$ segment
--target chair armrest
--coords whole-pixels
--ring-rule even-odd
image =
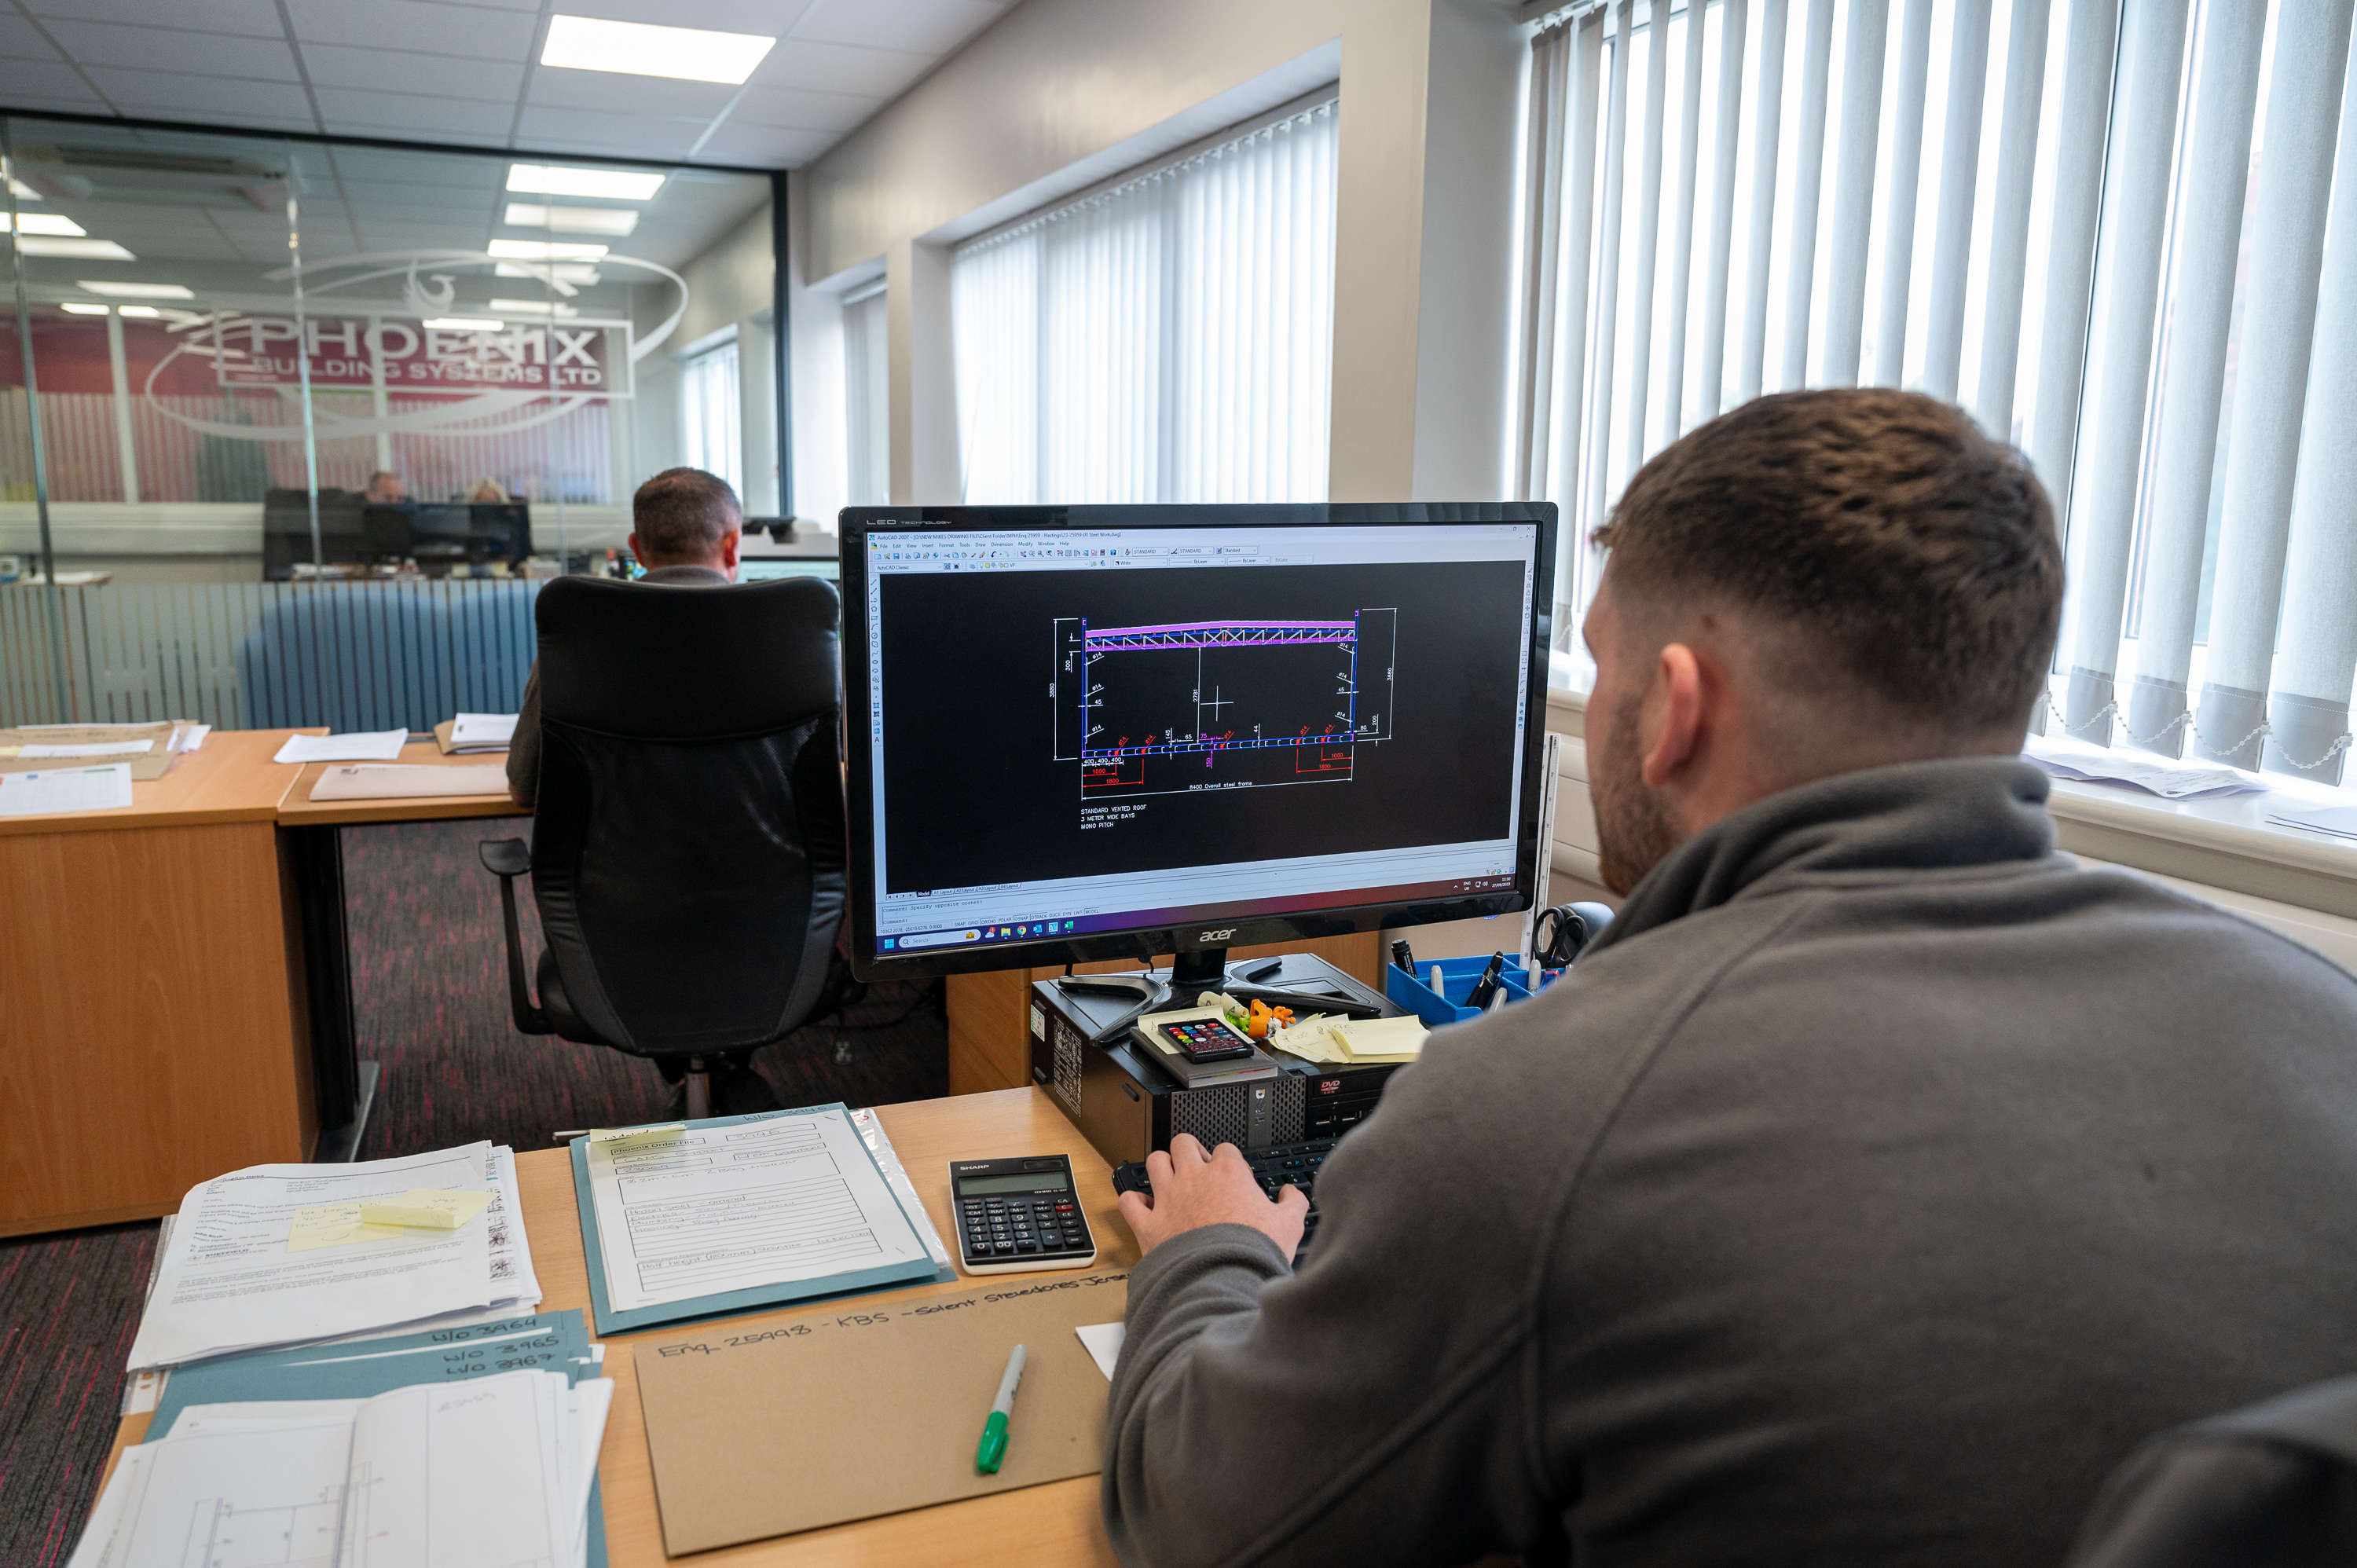
[[[500,877],[508,976],[513,1023],[519,1033],[544,1036],[554,1030],[542,1009],[533,1004],[528,988],[514,889],[514,878],[530,871],[530,851],[521,839],[479,842],[479,854],[485,867]]]

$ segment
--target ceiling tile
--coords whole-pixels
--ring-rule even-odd
[[[305,44],[301,53],[314,87],[335,87],[425,94],[430,96],[502,100],[511,108],[522,83],[523,69],[522,63],[321,44]]]
[[[762,127],[844,132],[867,119],[886,101],[879,97],[858,97],[796,89],[749,87],[727,116],[726,126],[749,125]]]
[[[314,89],[322,118],[333,131],[338,125],[366,126],[376,132],[393,130],[411,135],[450,134],[505,137],[515,113],[511,103],[364,91],[344,88],[317,87]]]
[[[810,8],[811,0],[694,0],[692,5],[683,6],[678,0],[563,0],[556,8],[566,14],[605,19],[742,33],[775,38],[781,36]]]
[[[308,100],[300,85],[217,77],[93,67],[89,73],[108,98],[130,114],[134,105],[148,110],[201,111],[224,115],[253,116],[255,124],[297,121],[311,126]]]
[[[751,81],[755,85],[886,98],[895,96],[935,63],[932,57],[905,51],[843,46],[789,38],[781,42],[757,70]]]
[[[821,154],[837,139],[834,132],[729,125],[720,126],[695,154],[699,161],[769,168],[798,167]]]
[[[122,68],[293,82],[300,80],[292,52],[283,38],[265,38],[51,18],[45,25],[70,57],[85,66]]]
[[[533,72],[527,102],[533,106],[596,111],[612,116],[648,114],[708,120],[720,113],[739,90],[731,85],[544,67]]]
[[[705,121],[633,116],[624,113],[534,106],[523,110],[516,140],[524,146],[555,151],[592,150],[608,155],[663,158],[683,156],[704,131]]]
[[[172,0],[167,14],[172,26],[187,29],[283,38],[284,31],[274,0]],[[87,21],[153,25],[160,18],[157,0],[26,0],[26,8],[36,15]]]
[[[996,0],[818,0],[793,26],[795,38],[920,52],[936,57],[947,54],[1003,15],[1008,5]]]
[[[52,61],[60,58],[31,21],[22,16],[0,16],[0,59]]]
[[[37,97],[52,102],[86,102],[95,105],[100,102],[86,81],[71,66],[61,62],[0,56],[0,91],[11,104],[24,103]]]
[[[428,3],[425,0],[285,0],[298,38],[307,43],[318,42],[450,55],[460,58],[522,62],[531,51],[538,20],[533,14]]]

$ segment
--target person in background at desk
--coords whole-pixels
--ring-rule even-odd
[[[642,582],[669,585],[725,586],[737,581],[743,515],[738,499],[727,482],[704,470],[683,467],[667,469],[645,482],[634,495],[629,547],[645,571]],[[507,764],[510,794],[516,806],[531,808],[538,792],[541,739],[536,660],[522,697]]]
[[[2046,775],[2017,754],[2046,686],[2064,575],[2049,502],[2025,461],[1945,403],[1892,390],[1800,392],[1760,399],[1691,433],[1641,469],[1597,540],[1610,555],[1584,633],[1598,667],[1586,730],[1601,862],[1625,905],[1600,940],[1540,998],[1436,1036],[1322,1171],[1317,1242],[1296,1276],[1303,1199],[1265,1200],[1239,1155],[1181,1137],[1147,1161],[1154,1199],[1121,1198],[1140,1243],[1111,1400],[1102,1498],[1112,1542],[1127,1563],[1459,1563],[1502,1550],[1534,1563],[1971,1568],[2061,1563],[2106,1475],[2148,1435],[2357,1367],[2357,979],[2282,937],[2124,871],[2083,869],[2055,850]]]
[[[404,479],[396,473],[380,469],[370,476],[362,494],[363,503],[372,505],[411,505]]]

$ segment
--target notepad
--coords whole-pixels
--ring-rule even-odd
[[[307,795],[312,801],[325,800],[506,795],[509,788],[504,764],[447,765],[347,765],[326,769]]]
[[[1411,1061],[1419,1056],[1427,1032],[1421,1019],[1412,1016],[1339,1021],[1329,1025],[1329,1033],[1341,1043],[1351,1060],[1356,1062]]]
[[[322,736],[291,735],[274,756],[274,762],[284,763],[389,761],[398,757],[409,736],[404,728],[385,731],[332,735]]]

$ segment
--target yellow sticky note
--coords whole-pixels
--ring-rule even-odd
[[[592,1129],[588,1136],[592,1144],[602,1144],[662,1141],[683,1134],[686,1130],[683,1122],[620,1129]]]
[[[1413,1015],[1383,1019],[1350,1021],[1333,1026],[1332,1032],[1353,1061],[1409,1061],[1419,1056],[1427,1032],[1420,1020]]]
[[[289,1253],[386,1239],[400,1239],[405,1234],[402,1227],[364,1223],[361,1218],[362,1203],[348,1202],[305,1208],[295,1215],[287,1246]]]
[[[490,1205],[493,1195],[484,1191],[443,1191],[413,1188],[395,1198],[372,1200],[360,1205],[360,1219],[369,1226],[411,1227],[452,1230],[461,1226]]]

